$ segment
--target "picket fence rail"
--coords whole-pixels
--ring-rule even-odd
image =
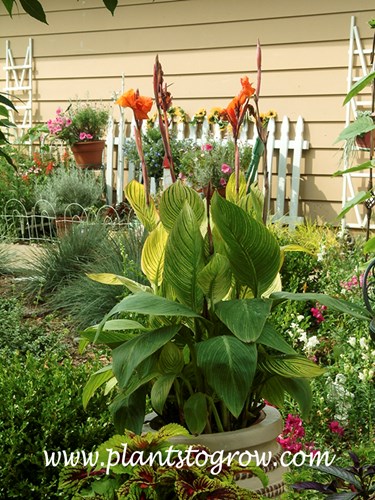
[[[271,119],[268,124],[267,131],[267,172],[270,189],[268,195],[270,201],[272,197],[272,176],[277,175],[277,192],[275,198],[275,209],[271,220],[288,224],[292,229],[297,224],[303,222],[303,217],[298,216],[301,159],[303,151],[309,149],[309,142],[303,138],[304,122],[302,116],[298,117],[296,124],[294,137],[290,138],[290,123],[288,117],[284,116],[280,129],[280,138],[275,138],[276,128],[275,120]],[[123,148],[125,141],[134,139],[134,123],[126,125],[124,119],[120,119],[117,134],[115,124],[111,119],[106,142],[107,152],[107,159],[105,167],[105,175],[107,203],[112,204],[113,200],[114,182],[116,186],[116,203],[123,201],[125,184],[124,167],[126,163]],[[205,117],[202,124],[184,123],[171,124],[178,140],[187,139],[193,140],[198,144],[205,144],[208,140],[221,141],[227,140],[222,135],[222,131],[217,124],[212,126]],[[240,139],[241,143],[253,146],[258,135],[256,128],[253,123],[247,122],[242,126]],[[128,164],[127,182],[134,178],[134,165]],[[290,193],[289,212],[285,211],[287,193]],[[169,180],[165,174],[163,187],[167,187]],[[151,189],[156,190],[155,181],[151,180]],[[273,173],[272,166],[276,160],[276,174]],[[117,151],[117,162],[113,161]]]

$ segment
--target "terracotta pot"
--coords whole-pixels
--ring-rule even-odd
[[[272,456],[267,467],[264,469],[269,479],[269,484],[265,489],[257,477],[244,477],[240,476],[237,480],[240,487],[259,493],[267,498],[277,498],[284,490],[284,483],[281,475],[289,470],[280,465],[279,459],[282,453],[282,450],[276,439],[283,429],[283,424],[281,416],[277,409],[269,406],[264,407],[264,418],[250,427],[245,429],[221,433],[206,434],[202,434],[198,436],[187,436],[175,437],[170,440],[173,443],[192,445],[196,444],[200,444],[209,448],[212,453],[216,451],[224,450],[224,457],[230,452],[240,451],[240,453],[247,452],[253,453],[257,452],[257,456],[261,457],[262,453],[266,453],[267,460],[269,452]],[[143,429],[144,432],[152,432],[149,422],[155,414],[151,414],[146,417],[146,423]],[[248,459],[245,455],[243,459],[244,464]]]
[[[359,147],[365,149],[370,149],[371,143],[371,133],[373,136],[373,143],[375,147],[375,130],[372,130],[360,136],[356,136],[356,142]]]
[[[206,199],[209,197],[209,201],[210,201],[215,191],[217,191],[219,195],[225,198],[226,196],[226,187],[212,188],[211,187],[211,191],[209,191],[208,186],[204,186],[202,190]]]
[[[82,222],[83,221],[82,217],[77,216],[71,217],[64,216],[60,217],[56,217],[55,221],[54,222],[56,230],[56,234],[58,238],[62,238],[72,230],[74,224],[78,224]]]
[[[103,152],[105,145],[105,140],[98,141],[78,142],[72,145],[71,147],[77,166],[81,168],[91,168],[93,169],[101,167],[103,162]]]

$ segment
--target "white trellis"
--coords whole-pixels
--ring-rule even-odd
[[[276,157],[277,173],[277,192],[275,198],[275,211],[273,215],[273,221],[278,220],[292,227],[303,221],[303,217],[298,216],[300,176],[300,169],[303,150],[308,150],[309,142],[303,138],[304,124],[302,117],[299,117],[296,124],[294,137],[290,137],[290,126],[289,119],[285,115],[281,125],[279,138],[275,137],[276,129],[275,121],[271,119],[268,125],[267,152],[267,170],[270,189],[269,194],[270,200],[272,196],[272,168]],[[119,126],[119,134],[115,135],[113,121],[110,126],[107,141],[106,187],[107,191],[107,202],[112,203],[115,164],[113,160],[115,146],[118,147],[117,175],[116,184],[117,202],[123,201],[124,173],[124,159],[121,149],[124,141],[133,138],[134,124],[130,127],[127,138],[124,134],[125,128],[122,115]],[[175,124],[177,140],[189,139],[201,144],[206,142],[210,138],[216,141],[222,141],[222,133],[218,125],[211,127],[206,118],[200,127],[191,123],[187,126],[183,123]],[[254,145],[257,135],[256,126],[249,122],[242,127],[240,140],[243,144]],[[134,178],[134,166],[129,165],[128,176],[128,182]],[[287,193],[290,193],[289,212],[285,211]],[[169,183],[168,176],[164,177],[164,187]]]
[[[15,132],[15,136],[24,134],[27,129],[31,128],[32,124],[32,60],[33,56],[32,51],[33,47],[32,40],[30,37],[24,60],[22,64],[17,64],[13,56],[11,48],[10,41],[6,39],[6,63],[4,67],[6,80],[4,91],[12,101],[18,111],[17,118],[11,110],[10,115],[11,121],[17,121],[17,129],[11,129]]]
[[[363,48],[358,28],[355,21],[355,17],[353,15],[351,19],[348,58],[347,93],[358,80],[370,72],[375,70],[375,62],[370,66],[366,59],[372,50]],[[369,179],[368,171],[366,172],[356,172],[343,175],[342,204],[343,208],[356,194],[353,183],[353,179],[360,178]],[[345,126],[347,126],[356,118],[358,109],[363,110],[371,110],[371,100],[365,100],[360,98],[360,96],[356,96],[346,105],[345,116]],[[367,214],[363,218],[360,211],[360,206],[356,205],[354,208],[356,222],[350,222],[343,219],[342,223],[343,227],[356,228],[362,228],[366,226],[367,222]],[[350,159],[350,152],[344,151],[344,169],[351,168]],[[360,77],[356,73],[355,68],[357,59],[360,67]]]

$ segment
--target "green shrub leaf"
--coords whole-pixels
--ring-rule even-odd
[[[82,398],[83,404],[85,410],[88,404],[88,403],[94,394],[96,390],[104,384],[113,377],[112,365],[108,365],[91,375],[88,381],[83,390]]]
[[[164,406],[175,379],[177,375],[169,373],[171,374],[165,374],[158,377],[152,387],[151,392],[151,404],[154,409],[157,413],[162,414]]]

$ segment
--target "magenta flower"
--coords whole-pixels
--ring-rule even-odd
[[[341,426],[340,425],[338,421],[334,420],[335,421],[330,422],[329,427],[330,431],[341,436],[343,436],[345,431],[343,427]]]
[[[90,134],[83,132],[81,132],[79,136],[79,139],[82,141],[86,139],[88,140],[93,139],[93,136]]]
[[[207,143],[208,144],[204,144],[201,146],[201,150],[204,151],[210,151],[214,148],[213,147],[211,144]]]
[[[221,171],[226,174],[230,174],[232,173],[232,169],[229,165],[224,163],[221,167]]]
[[[219,181],[221,185],[221,186],[225,187],[227,183],[226,179],[222,178],[220,178],[220,181]]]

